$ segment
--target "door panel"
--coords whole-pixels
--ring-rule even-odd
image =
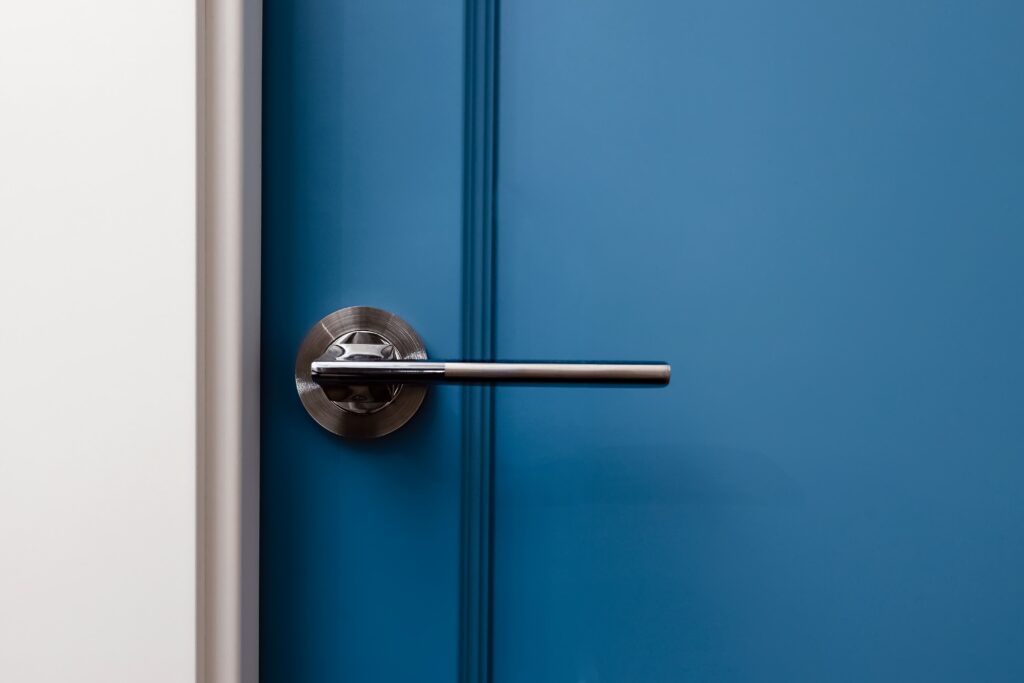
[[[1021,9],[1008,3],[518,1],[503,3],[501,19],[496,352],[500,357],[663,358],[673,363],[673,384],[665,390],[496,389],[494,680],[1012,680],[1024,675],[1024,625],[1022,621],[1024,438],[1024,308],[1024,236]]]
[[[264,58],[263,401],[261,516],[261,670],[265,681],[453,680],[457,647],[460,435],[458,390],[435,389],[415,421],[385,440],[363,442],[338,439],[313,423],[296,398],[293,370],[296,352],[308,328],[329,312],[353,304],[372,305],[402,313],[426,339],[431,354],[458,356],[460,339],[462,131],[462,9],[453,3],[266,1]]]
[[[261,676],[268,681],[1018,680],[1023,676],[1024,474],[1024,310],[1024,197],[1024,53],[1018,48],[1024,10],[1001,2],[787,2],[624,0],[475,0],[427,3],[265,0],[263,411],[261,606]],[[305,331],[326,313],[355,304],[395,311],[418,329],[432,357],[666,360],[674,365],[668,389],[518,387],[487,389],[432,388],[421,412],[397,433],[372,441],[340,440],[314,424],[295,395],[292,364]]]

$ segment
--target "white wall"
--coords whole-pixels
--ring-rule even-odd
[[[0,3],[0,681],[189,681],[195,676],[195,512],[196,148],[196,3],[161,0],[35,0]]]

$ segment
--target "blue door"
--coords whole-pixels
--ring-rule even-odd
[[[989,1],[497,0],[454,2],[264,0],[263,428],[261,506],[261,668],[264,681],[1024,681],[1024,190],[1024,5]],[[432,359],[669,360],[673,379],[669,387],[434,386],[409,422],[378,439],[341,438],[315,423],[296,394],[296,358],[309,329],[331,312],[354,305],[394,312],[415,329]]]

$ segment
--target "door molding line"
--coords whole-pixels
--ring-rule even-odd
[[[495,349],[495,275],[498,53],[498,0],[465,0],[465,39],[464,128],[462,351],[465,358],[493,361]],[[493,498],[494,492],[493,387],[469,386],[463,388],[460,591],[458,674],[460,683],[487,683],[491,678],[493,575]]]
[[[196,578],[196,679],[201,683],[254,683],[258,682],[259,396],[261,56],[262,0],[196,0],[196,77],[197,231],[196,280],[197,311]]]

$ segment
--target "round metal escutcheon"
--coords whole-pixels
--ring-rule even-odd
[[[311,378],[311,363],[339,339],[357,333],[369,333],[385,340],[394,347],[396,359],[427,359],[424,343],[411,326],[398,316],[378,308],[357,306],[341,309],[325,317],[310,329],[301,345],[296,359],[295,372],[296,389],[303,405],[316,422],[329,431],[340,436],[358,438],[374,438],[387,435],[407,423],[418,410],[428,392],[425,385],[403,385],[386,405],[368,412],[346,409],[341,402],[332,401]]]

